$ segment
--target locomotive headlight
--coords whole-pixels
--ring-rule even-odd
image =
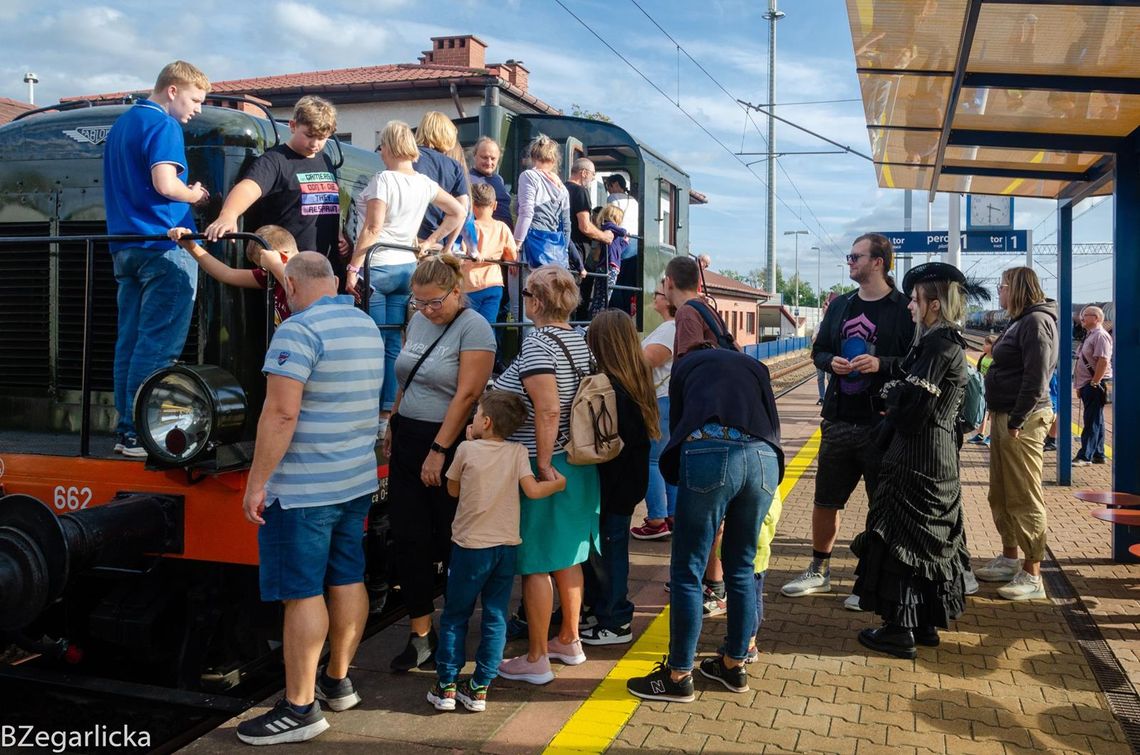
[[[228,372],[212,365],[176,365],[153,373],[141,385],[135,399],[135,424],[140,444],[146,449],[152,461],[165,466],[187,466],[205,457],[219,445],[239,440],[247,408],[246,397],[240,385]]]

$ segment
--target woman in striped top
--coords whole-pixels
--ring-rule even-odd
[[[521,544],[518,551],[518,571],[523,577],[523,592],[529,639],[528,654],[502,662],[500,676],[543,685],[554,678],[548,661],[552,658],[574,666],[585,661],[577,629],[583,590],[582,562],[598,547],[600,493],[596,466],[570,466],[563,447],[569,434],[570,408],[582,375],[590,373],[591,355],[582,334],[568,325],[569,316],[579,303],[578,283],[566,268],[547,264],[530,273],[522,290],[527,315],[537,327],[523,342],[518,359],[495,381],[495,388],[520,394],[527,408],[527,420],[508,440],[526,445],[538,480],[554,480],[554,469],[567,478],[566,490],[544,499],[521,498]],[[552,575],[558,590],[563,620],[557,636],[547,640],[553,601]]]

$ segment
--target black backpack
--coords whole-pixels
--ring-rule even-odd
[[[708,328],[715,336],[718,348],[736,351],[740,350],[718,314],[705,303],[699,299],[692,299],[685,303],[695,308],[701,316]]]

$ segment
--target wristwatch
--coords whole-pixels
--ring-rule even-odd
[[[430,451],[442,454],[446,454],[446,449],[441,445],[437,442],[433,441],[430,446]]]

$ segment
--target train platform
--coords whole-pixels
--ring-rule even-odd
[[[631,541],[631,595],[637,607],[634,644],[586,649],[588,661],[578,667],[555,666],[556,680],[542,687],[499,679],[493,686],[486,713],[437,712],[424,698],[435,677],[431,672],[390,673],[387,664],[406,642],[406,623],[382,632],[362,645],[351,674],[364,702],[352,711],[327,714],[332,728],[304,746],[310,752],[496,753],[502,755],[526,753],[672,751],[700,753],[760,752],[905,753],[1136,752],[1140,730],[1140,661],[1134,649],[1140,633],[1140,566],[1112,563],[1109,525],[1088,516],[1096,506],[1073,498],[1078,489],[1111,487],[1110,465],[1075,468],[1073,488],[1056,487],[1054,459],[1047,457],[1046,472],[1051,557],[1044,565],[1049,600],[1014,603],[997,598],[996,585],[984,583],[937,648],[921,648],[916,660],[901,660],[869,652],[856,641],[858,630],[877,624],[875,616],[843,609],[856,561],[847,546],[864,519],[867,499],[860,488],[845,513],[832,563],[832,592],[794,599],[781,596],[778,588],[804,568],[810,555],[810,518],[818,448],[818,410],[813,380],[778,401],[789,470],[782,491],[785,502],[767,580],[765,620],[759,636],[760,659],[749,667],[750,692],[738,695],[697,676],[697,701],[689,704],[638,701],[625,691],[625,679],[648,672],[667,650],[669,541]],[[987,505],[988,449],[967,444],[962,453],[962,478],[968,537],[976,569],[1000,548]],[[231,752],[237,745],[233,719],[183,750],[189,753]],[[699,654],[710,655],[724,635],[724,616],[705,620]],[[510,656],[525,651],[525,640],[507,645]],[[468,655],[473,656],[477,634],[473,622]],[[263,713],[273,698],[241,717]]]

